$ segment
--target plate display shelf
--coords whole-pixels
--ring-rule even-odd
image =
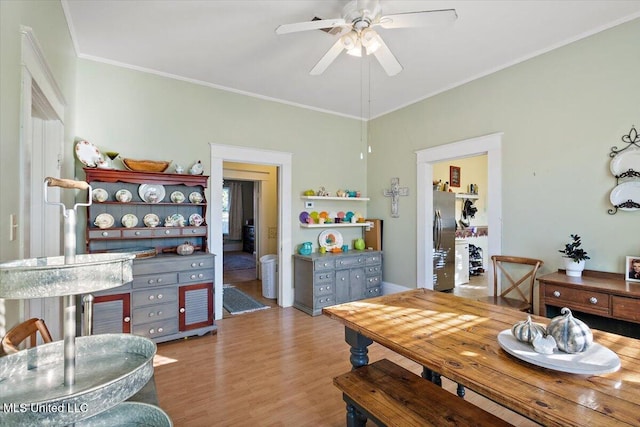
[[[99,188],[108,192],[108,200],[101,202],[94,201],[87,209],[86,252],[104,252],[112,250],[145,246],[155,248],[158,253],[175,252],[177,246],[187,241],[201,251],[206,252],[208,237],[208,228],[206,223],[190,224],[188,219],[197,217],[206,218],[207,206],[205,192],[209,176],[199,175],[131,171],[94,168],[84,168],[86,179],[94,191]],[[94,222],[100,214],[108,214],[116,220],[112,227],[100,228]],[[125,202],[117,201],[114,194],[123,189],[132,193],[132,200]],[[130,214],[138,219],[137,225],[133,227],[125,227],[121,218]],[[145,200],[143,190],[148,188],[154,188],[158,191],[153,200]],[[146,215],[158,217],[159,223],[154,227],[145,225],[144,219]],[[185,198],[179,202],[172,201],[170,195],[181,192]],[[193,194],[198,194],[199,198],[189,197]]]
[[[610,194],[610,201],[613,207],[607,211],[611,215],[616,214],[619,210],[632,212],[633,211],[640,211],[640,137],[633,126],[628,135],[624,135],[621,140],[628,145],[621,149],[619,149],[615,146],[611,148],[610,157],[610,170],[616,181],[616,185],[612,190]]]
[[[372,223],[364,221],[366,222],[359,222],[353,223],[349,222],[339,223],[309,224],[300,223],[300,228],[338,228],[361,227],[370,227]],[[371,200],[367,197],[346,197],[324,196],[299,196],[303,200],[316,200],[327,201],[350,202],[365,202]]]

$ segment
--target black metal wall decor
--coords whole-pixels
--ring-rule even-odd
[[[611,172],[616,179],[616,185],[611,192],[610,198],[613,208],[609,209],[608,213],[612,215],[617,213],[618,210],[629,211],[636,211],[640,210],[640,136],[633,125],[628,135],[621,136],[622,141],[628,144],[619,150],[617,146],[613,146],[609,155],[611,158],[610,166]]]

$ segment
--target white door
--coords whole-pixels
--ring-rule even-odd
[[[61,235],[62,221],[61,208],[57,206],[46,205],[44,201],[44,189],[43,182],[46,177],[60,178],[60,169],[62,157],[63,126],[58,120],[46,120],[37,116],[41,115],[34,107],[31,119],[31,153],[29,177],[30,186],[29,203],[29,223],[25,225],[25,236],[28,240],[29,258],[56,256],[62,255],[62,246]],[[54,340],[61,338],[62,315],[61,304],[61,297],[32,299],[27,302],[27,318],[36,317],[45,319]],[[47,190],[48,200],[54,202],[60,202],[60,188],[50,186]]]

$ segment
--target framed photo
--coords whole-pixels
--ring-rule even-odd
[[[461,178],[460,180],[461,174],[460,167],[454,166],[450,166],[450,177],[449,182],[451,187],[460,187],[460,186]]]
[[[625,266],[626,266],[625,280],[632,282],[640,282],[640,255],[638,256],[626,256],[626,262]]]

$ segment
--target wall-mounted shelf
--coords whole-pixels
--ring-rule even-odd
[[[300,228],[334,228],[357,227],[367,227],[373,224],[370,222],[366,222],[362,223],[342,223],[308,224],[300,224]]]
[[[338,201],[369,201],[370,199],[366,197],[344,197],[322,196],[301,196],[301,199],[306,200],[315,200]]]
[[[479,195],[478,194],[464,193],[456,193],[455,197],[457,198],[455,199],[479,199]]]

